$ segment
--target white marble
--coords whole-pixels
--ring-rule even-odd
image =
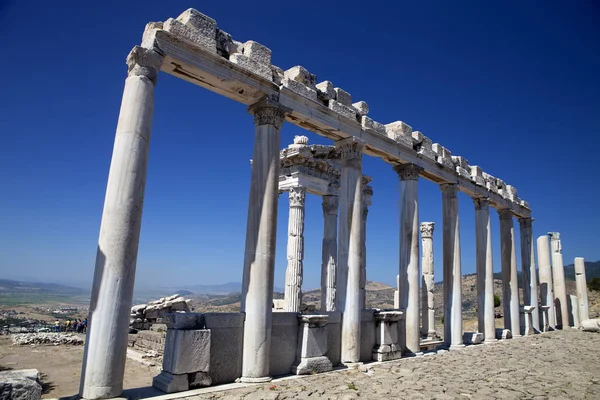
[[[323,196],[322,205],[324,220],[324,231],[322,245],[321,287],[321,311],[336,311],[336,281],[337,259],[337,234],[338,212],[339,205],[338,196],[329,195]]]
[[[489,207],[489,200],[485,198],[473,198],[475,208],[476,262],[478,310],[478,331],[484,335],[484,342],[495,342],[495,321],[494,292],[493,271],[492,240]]]
[[[122,393],[128,334],[129,319],[132,300],[145,188],[150,136],[154,105],[154,84],[163,58],[155,52],[136,46],[127,57],[130,76],[126,79],[116,133],[99,236],[89,316],[89,325],[84,353],[79,395],[86,399],[93,399],[117,397]]]
[[[550,253],[550,240],[548,235],[544,235],[537,238],[537,246],[539,269],[540,293],[540,298],[541,306],[547,306],[547,321],[549,329],[555,329],[557,323],[554,302],[554,291]]]
[[[535,307],[526,305],[521,307],[520,308],[520,314],[522,318],[521,325],[522,329],[521,333],[525,336],[534,335],[535,331],[533,327],[533,312],[535,309]]]
[[[362,207],[361,221],[363,234],[362,237],[362,246],[360,274],[360,310],[366,308],[366,294],[367,272],[367,257],[366,234],[367,219],[369,206],[371,205],[371,197],[373,192],[371,187],[363,184],[362,194],[363,193],[362,203],[363,209]]]
[[[338,268],[336,276],[336,293],[337,309],[342,312],[342,325],[341,358],[342,363],[353,364],[360,361],[361,318],[360,299],[360,278],[361,272],[363,235],[362,212],[362,155],[363,143],[358,139],[352,137],[335,142],[335,146],[338,150],[342,166],[339,195]]]
[[[562,249],[560,238],[560,234],[557,232],[549,232],[550,240],[554,290],[554,301],[555,307],[557,328],[561,329],[569,326],[569,311],[563,262]]]
[[[513,338],[520,336],[519,297],[517,271],[515,242],[513,216],[511,211],[506,209],[502,209],[498,211],[500,219],[501,243],[502,276],[503,284],[502,299],[504,315],[505,328],[511,330]]]
[[[401,358],[402,352],[398,342],[398,331],[399,333],[398,324],[404,317],[403,312],[399,311],[376,311],[374,317],[376,324],[376,339],[372,354],[372,359],[375,361],[386,361]]]
[[[302,297],[303,264],[304,252],[304,231],[305,209],[306,188],[299,186],[289,188],[289,206],[288,231],[287,256],[288,265],[286,270],[284,300],[285,298],[285,311],[290,312],[300,312]]]
[[[403,352],[410,354],[420,353],[420,326],[419,303],[419,270],[420,258],[419,249],[418,178],[422,168],[412,164],[406,164],[393,167],[400,179],[400,227],[399,286],[399,308],[404,310],[405,320],[405,337],[401,342]]]
[[[264,100],[248,109],[254,115],[255,129],[255,136],[250,191],[242,290],[242,311],[246,314],[244,330],[241,380],[247,382],[262,382],[270,380],[269,371],[273,294],[277,217],[280,144],[280,131],[285,115],[279,104]]]
[[[328,348],[328,333],[326,326],[328,319],[328,315],[299,315],[298,317],[300,328],[298,338],[296,363],[292,367],[292,373],[299,375],[324,372],[332,370],[332,363],[326,356]]]
[[[568,295],[569,317],[569,326],[577,328],[581,327],[580,326],[579,311],[579,304],[577,296],[573,295]]]
[[[422,241],[422,266],[421,301],[422,335],[430,339],[437,337],[435,329],[434,290],[435,285],[434,276],[433,238],[434,226],[434,222],[422,222],[420,226]]]
[[[575,269],[576,289],[577,297],[578,301],[579,315],[579,321],[583,321],[589,319],[589,309],[588,296],[585,266],[584,258],[576,257],[574,260]]]
[[[540,315],[539,315],[537,274],[532,230],[533,218],[519,218],[520,230],[520,235],[522,275],[523,299],[524,305],[534,307],[531,312],[532,322],[532,327],[535,331],[540,332]]]
[[[444,342],[452,349],[459,349],[464,347],[462,333],[462,301],[460,233],[459,224],[458,201],[457,195],[458,185],[449,183],[439,185],[442,191],[443,225],[443,279],[444,283],[443,287],[444,295]]]

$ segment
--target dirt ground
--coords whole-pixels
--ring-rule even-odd
[[[41,345],[29,346],[19,346],[13,345],[10,336],[0,336],[0,370],[13,369],[26,369],[33,368],[37,369],[42,373],[43,391],[42,398],[54,398],[72,396],[78,394],[81,366],[84,346],[45,346]],[[158,372],[155,367],[148,367],[127,358],[124,385],[125,389],[151,386],[153,376],[157,376]]]

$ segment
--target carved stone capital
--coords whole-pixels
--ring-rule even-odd
[[[323,212],[324,216],[331,215],[336,215],[338,214],[339,202],[338,196],[332,195],[326,195],[322,197],[322,204]]]
[[[500,220],[512,220],[513,216],[513,213],[511,209],[506,209],[500,209],[497,211],[499,216]]]
[[[271,125],[280,130],[285,119],[285,116],[287,109],[281,105],[275,100],[266,97],[248,108],[248,112],[254,116],[254,122],[256,126],[265,125]]]
[[[434,229],[434,222],[424,222],[420,224],[420,230],[423,238],[432,238]]]
[[[439,185],[444,197],[456,197],[458,192],[458,184],[454,183],[443,183]]]
[[[558,253],[562,253],[562,246],[559,232],[548,232],[549,237],[550,235],[551,243],[551,248],[552,252]]]
[[[289,188],[289,201],[290,207],[305,207],[306,188],[302,186],[294,186]]]
[[[337,158],[344,160],[355,160],[362,161],[362,151],[364,147],[364,142],[361,140],[354,137],[351,137],[334,142],[336,153]]]
[[[423,168],[412,163],[410,164],[405,164],[397,165],[393,167],[395,172],[399,175],[399,177],[402,181],[409,180],[414,180],[414,181],[418,180],[420,174],[423,170]]]
[[[548,236],[549,235],[551,240],[560,240],[560,233],[558,232],[548,232]]]
[[[489,208],[490,201],[489,198],[473,198],[473,202],[475,207],[475,210],[488,210]]]
[[[164,57],[154,50],[144,48],[136,45],[130,52],[127,57],[126,62],[128,66],[128,76],[143,76],[147,78],[155,85],[157,81],[158,73],[161,68]]]
[[[529,217],[525,217],[527,218],[518,218],[518,219],[520,226],[521,229],[527,228],[531,228],[532,226],[533,218]]]

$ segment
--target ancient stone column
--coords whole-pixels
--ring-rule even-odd
[[[538,289],[534,247],[532,233],[532,218],[519,218],[520,230],[521,257],[522,269],[522,280],[524,305],[534,307],[531,311],[532,327],[536,332],[540,332],[540,320],[538,300]]]
[[[361,264],[360,287],[360,310],[366,308],[366,291],[367,275],[366,270],[367,266],[366,239],[366,225],[368,213],[368,209],[371,204],[371,197],[373,193],[372,188],[367,185],[363,185],[363,197],[362,202],[363,206],[362,211],[362,229],[364,233],[362,239],[362,255]]]
[[[322,205],[324,220],[324,232],[322,244],[321,292],[321,311],[336,311],[336,281],[337,259],[337,233],[338,211],[338,196],[328,195],[323,197]]]
[[[418,179],[422,168],[413,164],[396,165],[394,169],[400,178],[400,226],[399,289],[400,309],[404,309],[405,321],[405,344],[406,348],[401,350],[408,354],[416,354],[420,352],[419,283],[419,229],[418,206]]]
[[[106,192],[98,245],[89,316],[89,324],[83,359],[79,395],[86,399],[114,398],[120,396],[122,392],[127,347],[129,320],[132,301],[146,178],[150,137],[154,105],[154,89],[163,59],[159,54],[151,50],[135,46],[127,57],[128,73],[122,98]]]
[[[505,328],[511,330],[512,336],[517,337],[521,336],[520,329],[519,299],[515,244],[513,216],[511,209],[500,209],[498,212],[500,220],[501,242],[502,275],[503,285],[502,300],[504,312],[504,322]]]
[[[484,342],[496,342],[495,333],[494,290],[492,246],[491,227],[489,209],[489,199],[485,198],[474,198],[475,212],[476,238],[476,261],[477,283],[478,311],[478,331],[484,335]]]
[[[550,329],[555,329],[557,323],[554,304],[554,292],[552,272],[550,257],[550,243],[549,236],[546,235],[538,237],[537,241],[537,246],[539,269],[540,293],[540,297],[541,305],[549,307],[547,311],[548,318],[547,322]]]
[[[589,319],[589,310],[588,297],[584,258],[576,257],[574,261],[575,269],[576,290],[578,302],[579,312],[579,322]]]
[[[271,344],[271,329],[277,218],[280,141],[280,130],[286,114],[279,104],[271,100],[264,99],[249,108],[249,112],[254,115],[255,131],[255,138],[251,179],[242,289],[242,310],[245,314],[241,381],[246,382],[262,382],[270,380],[269,367]]]
[[[336,276],[336,293],[337,309],[343,313],[342,319],[341,362],[349,365],[358,363],[360,359],[361,318],[360,299],[360,282],[363,238],[362,209],[363,211],[361,182],[362,178],[362,150],[365,143],[354,137],[351,137],[335,142],[342,167],[339,194],[339,211],[338,270]]]
[[[303,234],[304,230],[306,188],[301,186],[297,186],[289,188],[289,206],[290,204],[288,227],[288,234],[287,255],[288,265],[286,271],[285,291],[284,295],[285,303],[285,311],[290,312],[300,312],[302,297],[301,293],[303,274],[304,238]]]
[[[559,232],[549,232],[551,247],[551,254],[553,275],[554,291],[554,297],[557,328],[562,329],[569,326],[569,309],[567,301],[567,295],[561,244]]]
[[[459,225],[458,200],[457,196],[458,184],[446,183],[440,185],[442,192],[443,222],[443,281],[444,303],[444,342],[452,349],[459,349],[464,347],[462,331],[462,300],[460,234]]]
[[[435,325],[434,296],[434,269],[433,246],[433,240],[434,222],[422,222],[420,226],[422,241],[422,264],[421,303],[422,325],[422,329],[421,333],[431,339],[436,337]]]

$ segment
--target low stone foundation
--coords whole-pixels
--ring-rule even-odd
[[[128,346],[136,350],[143,352],[147,352],[154,351],[161,355],[164,353],[166,334],[166,332],[140,331],[135,334],[129,334],[128,339]]]

